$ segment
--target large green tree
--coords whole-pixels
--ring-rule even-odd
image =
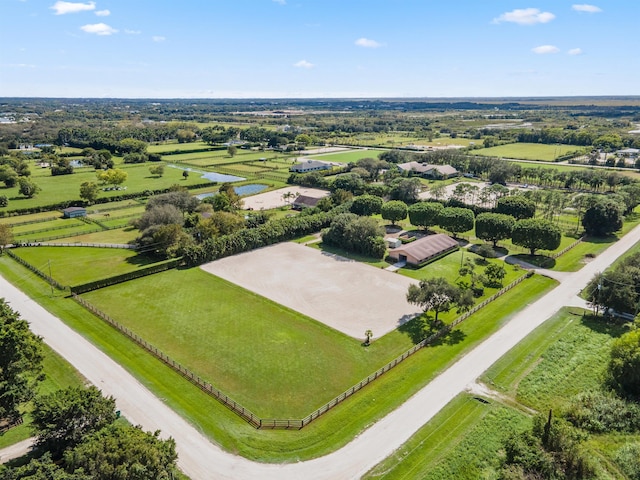
[[[538,219],[524,219],[516,222],[513,229],[512,236],[512,242],[516,245],[521,246],[530,250],[532,257],[538,249],[551,250],[555,250],[560,246],[561,240],[561,232],[558,226],[546,220]]]
[[[66,470],[71,472],[82,471],[94,480],[130,479],[135,480],[171,480],[178,477],[176,464],[177,456],[174,439],[163,440],[159,436],[159,431],[153,434],[145,432],[139,427],[114,423],[84,438],[81,444],[65,453],[64,460]]]
[[[41,191],[41,188],[33,181],[26,177],[19,177],[18,181],[19,187],[19,193],[23,195],[28,198],[34,197],[37,193]]]
[[[425,230],[432,226],[437,225],[439,216],[444,206],[438,202],[417,202],[408,207],[408,212],[409,220],[412,225],[423,228]]]
[[[80,187],[80,197],[84,200],[89,204],[93,204],[96,200],[99,194],[99,188],[97,184],[93,182],[83,182]]]
[[[474,225],[474,212],[470,209],[459,207],[444,207],[438,217],[438,225],[445,230],[451,233],[455,238],[457,234],[459,234],[473,229]]]
[[[14,240],[14,238],[11,225],[7,224],[0,224],[0,254],[2,254],[6,246],[12,244]]]
[[[475,227],[476,237],[477,237],[483,240],[492,242],[495,248],[498,241],[507,239],[511,237],[513,228],[515,223],[515,219],[512,216],[504,214],[487,212],[489,213],[480,213],[475,220]]]
[[[383,219],[391,221],[392,225],[394,225],[399,221],[404,220],[407,216],[408,212],[408,208],[405,202],[398,200],[391,200],[383,204],[381,208],[381,214]]]
[[[536,210],[536,206],[534,201],[521,195],[505,196],[498,199],[495,212],[510,215],[517,220],[529,218],[533,218]]]
[[[329,228],[323,233],[323,242],[342,248],[348,251],[359,253],[375,258],[382,258],[387,250],[383,239],[384,229],[380,226],[376,220],[370,217],[364,217],[358,216],[352,213],[344,213],[336,216],[332,221]]]
[[[34,400],[33,421],[32,426],[37,436],[37,445],[42,448],[51,452],[56,458],[67,448],[72,447],[80,443],[85,435],[98,430],[111,423],[116,419],[115,401],[112,397],[106,398],[101,393],[94,385],[87,388],[81,387],[69,387],[38,397]]]
[[[373,195],[365,194],[354,199],[351,206],[350,211],[358,215],[365,216],[369,216],[380,213],[383,204],[383,200],[379,197]]]
[[[422,279],[418,285],[410,285],[407,294],[407,301],[423,309],[427,313],[433,311],[435,316],[434,323],[438,324],[438,315],[442,312],[446,312],[450,310],[460,302],[463,297],[462,290],[458,287],[447,282],[445,278],[441,277]]]
[[[608,371],[613,385],[620,391],[625,394],[633,396],[636,400],[640,399],[640,329],[635,329],[623,335],[614,341],[611,350]]]
[[[623,222],[623,208],[620,203],[612,199],[605,199],[598,202],[594,205],[588,208],[585,212],[582,219],[582,224],[587,234],[595,236],[607,236],[621,229]]]
[[[4,299],[0,299],[0,419],[16,420],[20,415],[19,410],[20,405],[32,399],[36,393],[37,384],[43,379],[42,368],[42,342],[41,338],[32,333],[26,321],[20,318],[19,313],[10,308]]]

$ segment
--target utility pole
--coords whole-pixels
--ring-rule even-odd
[[[52,281],[53,279],[51,269],[50,258],[48,261],[49,279],[50,279],[49,281],[51,289],[51,294],[53,297],[54,293],[53,285]]]

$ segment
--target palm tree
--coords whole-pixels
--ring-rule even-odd
[[[370,345],[371,338],[373,337],[373,333],[372,330],[368,329],[365,331],[365,335],[366,339],[364,344],[366,346]]]

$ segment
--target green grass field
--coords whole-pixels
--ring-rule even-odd
[[[557,410],[566,404],[567,399],[579,392],[597,388],[601,382],[606,359],[611,343],[622,331],[622,327],[609,327],[600,320],[583,317],[580,309],[564,309],[537,329],[492,366],[481,378],[484,383],[504,394],[538,411]],[[454,478],[458,479],[497,478],[502,456],[502,442],[511,432],[524,430],[530,426],[529,414],[492,398],[486,404],[469,395],[461,395],[448,405],[395,453],[370,471],[364,479],[435,479]],[[637,441],[639,436],[601,435],[589,441],[588,448],[607,466],[614,447],[625,441]]]
[[[35,183],[41,187],[42,191],[33,198],[26,198],[18,193],[18,187],[2,189],[2,194],[9,198],[9,206],[0,208],[0,211],[35,207],[45,205],[53,204],[69,200],[80,200],[79,191],[82,182],[97,182],[95,170],[91,168],[78,168],[71,175],[51,176],[48,169],[33,170],[32,178]],[[122,186],[127,190],[109,191],[101,191],[98,198],[116,196],[125,193],[134,193],[149,190],[167,188],[174,184],[185,186],[207,182],[199,174],[191,173],[185,181],[182,175],[182,170],[174,168],[166,168],[163,177],[158,178],[149,173],[150,163],[145,164],[117,165],[128,173],[128,178]]]
[[[505,158],[509,158],[529,160],[554,161],[558,158],[571,152],[582,151],[582,148],[574,145],[552,145],[529,143],[511,143],[494,147],[475,150],[471,153],[475,155]]]
[[[176,360],[186,365],[263,418],[301,418],[411,347],[410,339],[397,333],[376,342],[369,348],[363,348],[360,343],[321,324],[196,268],[186,270],[174,270],[84,294],[84,298],[142,336]],[[112,300],[115,296],[123,300],[116,305]]]
[[[309,156],[308,158],[327,162],[346,163],[350,163],[355,162],[363,158],[379,158],[377,157],[386,150],[372,149],[363,149],[361,150],[355,150],[351,151],[327,154],[315,155]]]
[[[527,424],[527,417],[518,411],[493,402],[484,403],[470,395],[462,394],[451,402],[399,449],[365,475],[364,479],[412,480],[417,479],[462,479],[495,478],[490,472],[495,472],[500,464],[500,450],[503,442],[512,432],[523,430]]]
[[[73,301],[58,293],[51,295],[49,286],[23,267],[5,256],[0,258],[0,273],[17,285],[49,310],[85,336],[135,375],[141,382],[203,432],[227,450],[251,459],[268,462],[294,461],[312,458],[326,454],[344,445],[368,425],[392,411],[452,362],[498,328],[513,314],[551,287],[555,282],[543,277],[535,276],[525,282],[522,289],[515,289],[493,303],[491,309],[483,309],[462,324],[456,339],[422,350],[347,401],[298,432],[262,430],[255,430],[218,402],[207,395],[105,323],[100,321]]]
[[[157,259],[149,256],[139,254],[134,250],[106,248],[78,247],[23,247],[13,250],[14,253],[47,274],[50,266],[52,277],[62,284],[71,286],[89,282],[112,276],[130,272],[148,266],[159,263]]]

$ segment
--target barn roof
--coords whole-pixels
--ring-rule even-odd
[[[445,251],[458,246],[458,242],[445,234],[435,234],[424,237],[413,242],[394,249],[391,251],[395,254],[401,254],[413,257],[420,261],[431,257]]]

